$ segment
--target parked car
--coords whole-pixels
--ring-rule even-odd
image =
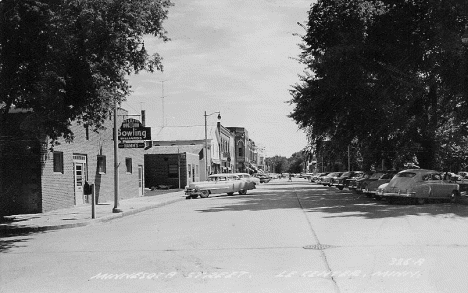
[[[329,174],[330,173],[326,172],[324,173],[319,173],[317,174],[313,177],[311,179],[312,182],[318,183],[320,184],[323,178]]]
[[[350,189],[357,193],[362,193],[362,187],[364,184],[365,180],[369,179],[375,172],[373,171],[366,171],[361,177],[357,178],[352,182],[350,184]]]
[[[348,182],[347,180],[356,174],[362,173],[364,172],[358,171],[347,171],[349,172],[344,172],[341,176],[336,179],[336,183],[334,183],[334,187],[335,185],[339,190],[343,190],[345,188],[343,187],[348,187]]]
[[[331,186],[331,185],[333,181],[334,180],[342,174],[341,172],[332,172],[325,176],[324,175],[321,181],[321,184],[325,186]]]
[[[271,179],[272,178],[265,174],[261,174],[257,173],[253,175],[255,176],[254,177],[258,178],[260,181],[260,183],[268,183]]]
[[[258,178],[247,173],[234,173],[234,175],[236,175],[240,177],[242,179],[246,180],[248,182],[252,182],[256,185],[261,183],[259,178]],[[255,185],[254,188],[256,188]]]
[[[344,173],[342,172],[338,172],[338,173],[330,178],[330,182],[329,186],[336,186],[338,178]]]
[[[368,174],[367,172],[360,171],[356,171],[356,173],[345,181],[347,181],[346,185],[349,190],[353,190],[356,188],[358,180],[365,178]]]
[[[386,183],[390,182],[390,180],[394,177],[397,172],[395,171],[385,171],[378,179],[370,181],[363,187],[362,192],[367,195],[366,196],[370,197],[374,197],[380,200],[380,196],[376,194],[378,187],[383,184]]]
[[[187,199],[200,197],[205,198],[212,194],[219,194],[226,193],[233,196],[236,191],[240,194],[246,194],[248,190],[254,189],[256,185],[252,182],[248,182],[236,175],[232,174],[215,174],[208,177],[207,181],[193,182],[186,186],[185,190],[185,194]]]
[[[393,202],[395,199],[400,198],[408,199],[415,203],[422,204],[431,199],[448,199],[455,201],[460,195],[460,185],[453,181],[449,180],[443,180],[443,173],[437,171],[424,169],[408,169],[398,173],[391,179],[389,183],[379,186],[378,195],[387,199],[388,202]]]
[[[394,171],[374,171],[368,178],[359,181],[356,190],[357,193],[365,193],[370,196],[373,194],[368,191],[377,190],[378,186],[382,184],[391,181],[388,179],[384,179],[389,181],[385,181],[374,183],[373,183],[371,187],[369,189],[369,186],[372,182],[375,182],[381,179],[381,177],[385,175],[385,178],[393,176],[396,172]],[[391,175],[386,175],[389,174]]]

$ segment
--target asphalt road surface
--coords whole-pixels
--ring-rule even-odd
[[[4,238],[0,254],[0,292],[145,292],[179,293],[321,292],[425,292],[468,292],[467,268],[468,264],[468,206],[440,202],[423,205],[389,204],[335,189],[312,184],[303,179],[294,178],[292,182],[282,179],[263,184],[246,195],[215,196],[205,199],[188,200],[108,222],[84,227]]]

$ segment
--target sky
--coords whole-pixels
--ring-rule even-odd
[[[226,127],[245,127],[255,144],[265,148],[267,157],[278,155],[289,157],[295,152],[302,150],[307,144],[306,134],[287,116],[295,107],[287,102],[292,98],[289,91],[299,80],[298,75],[303,73],[304,68],[296,59],[300,52],[298,45],[301,41],[300,37],[292,34],[304,34],[305,30],[296,23],[306,23],[311,0],[172,0],[174,6],[170,7],[168,17],[163,24],[171,41],[166,42],[154,37],[145,38],[145,47],[150,54],[157,52],[163,57],[164,72],[144,73],[128,76],[133,92],[121,106],[133,114],[138,114],[142,108],[146,111],[146,125],[150,127],[204,125],[204,113],[210,114],[219,111],[222,117],[221,124]],[[217,122],[217,113],[208,117],[208,123]]]

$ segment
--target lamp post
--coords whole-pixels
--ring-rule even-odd
[[[208,176],[208,155],[207,146],[207,117],[217,113],[218,115],[218,120],[221,120],[221,116],[219,110],[218,112],[214,112],[210,114],[207,114],[205,110],[204,114],[205,130],[205,173],[207,178]]]

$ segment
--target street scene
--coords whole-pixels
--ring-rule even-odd
[[[468,231],[466,206],[447,202],[435,202],[424,205],[390,204],[351,192],[310,182],[303,178],[282,178],[263,183],[247,194],[230,196],[223,194],[179,202],[105,222],[83,227],[28,233],[2,238],[0,261],[2,292],[227,292],[465,292],[468,284],[464,270],[468,257]]]
[[[217,293],[420,293],[468,293],[466,273],[468,258],[468,0],[252,0],[0,0],[0,293],[110,292]]]

